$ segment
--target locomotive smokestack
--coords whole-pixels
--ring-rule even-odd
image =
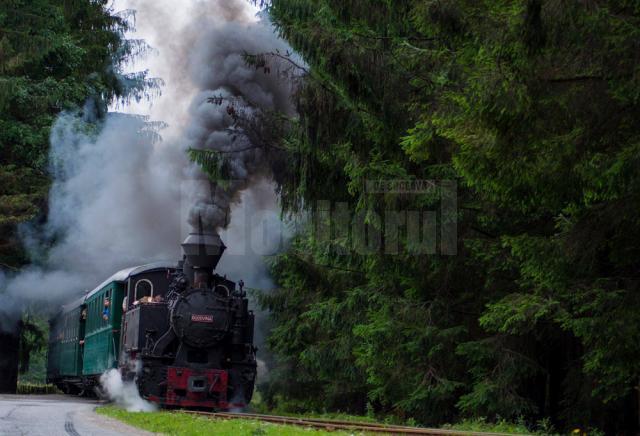
[[[182,244],[185,259],[183,271],[194,287],[203,287],[208,283],[211,273],[217,265],[226,247],[218,234],[214,231],[203,232],[202,220],[199,218],[199,227],[198,232],[189,234],[189,235]]]

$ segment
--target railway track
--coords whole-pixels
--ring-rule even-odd
[[[508,436],[503,433],[473,432],[454,430],[401,426],[376,423],[312,418],[299,418],[295,417],[245,413],[209,412],[188,411],[187,413],[204,416],[214,419],[249,419],[278,424],[292,425],[334,431],[339,430],[368,433],[388,434],[399,435],[455,435],[466,436],[470,435],[489,436]]]

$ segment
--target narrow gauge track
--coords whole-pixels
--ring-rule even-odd
[[[300,418],[284,416],[244,413],[211,412],[189,411],[182,411],[185,413],[204,416],[214,419],[250,419],[272,423],[307,427],[326,430],[343,430],[361,432],[406,435],[456,435],[465,436],[469,435],[490,436],[508,436],[504,433],[474,432],[454,430],[438,429],[414,427],[391,425],[376,423],[365,422],[311,418]]]

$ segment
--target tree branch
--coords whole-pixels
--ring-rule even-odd
[[[4,263],[0,263],[0,267],[1,267],[12,270],[16,272],[17,272],[21,271],[17,268]]]

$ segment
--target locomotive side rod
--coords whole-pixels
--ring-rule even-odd
[[[204,416],[214,419],[251,419],[266,422],[315,428],[329,430],[342,430],[359,431],[373,433],[398,434],[419,435],[445,435],[449,436],[456,435],[465,436],[469,435],[490,436],[508,436],[504,433],[472,432],[455,430],[426,428],[390,425],[375,423],[360,422],[311,418],[301,418],[271,415],[244,413],[210,412],[188,411],[183,411],[183,413],[187,413]]]

